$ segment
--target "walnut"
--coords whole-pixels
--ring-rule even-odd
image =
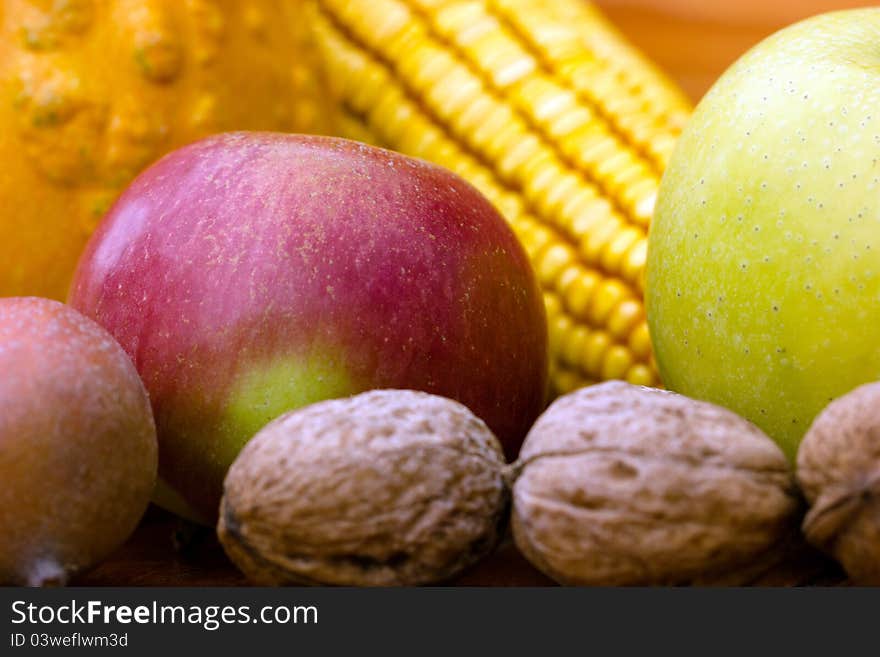
[[[852,582],[862,585],[880,585],[880,382],[862,386],[830,403],[816,418],[801,443],[797,457],[797,479],[811,507],[804,520],[803,529],[808,541],[835,557],[845,569]]]
[[[509,492],[504,477],[504,459],[499,442],[482,421],[458,402],[425,393],[400,390],[379,390],[343,399],[321,402],[287,414],[267,425],[245,446],[226,477],[217,533],[231,559],[256,583],[266,585],[300,584],[369,585],[416,585],[444,581],[491,552],[506,526]]]
[[[779,447],[755,426],[726,409],[668,392],[615,381],[581,389],[555,401],[529,432],[514,470],[512,527],[517,545],[538,568],[561,583],[579,585],[657,585],[713,582],[735,583],[726,574],[745,571],[796,530],[800,500],[788,462]]]

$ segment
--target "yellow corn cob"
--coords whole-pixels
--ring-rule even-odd
[[[642,300],[647,233],[660,176],[690,108],[683,96],[583,0],[310,0],[306,7],[329,82],[341,108],[340,132],[346,136],[440,163],[470,181],[501,210],[528,252],[545,293],[553,363],[551,378],[557,394],[603,379],[623,379],[643,385],[659,385]]]

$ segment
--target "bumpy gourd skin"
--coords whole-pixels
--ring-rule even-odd
[[[299,0],[6,0],[0,6],[0,264],[0,296],[28,294],[63,298],[78,255],[98,221],[120,191],[140,170],[169,150],[215,132],[238,128],[325,133],[323,122],[328,114],[317,102],[314,67],[309,65]]]

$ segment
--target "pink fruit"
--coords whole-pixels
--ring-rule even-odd
[[[80,259],[69,302],[107,328],[131,355],[151,395],[160,438],[160,475],[179,499],[165,503],[211,522],[216,516],[224,476],[243,444],[266,423],[293,407],[376,388],[413,388],[459,400],[489,424],[512,457],[544,402],[547,363],[546,324],[542,298],[526,254],[500,215],[473,187],[445,169],[398,154],[339,139],[265,133],[231,133],[210,138],[169,154],[137,178],[108,213]]]

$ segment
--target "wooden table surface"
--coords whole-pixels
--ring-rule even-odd
[[[208,528],[195,527],[155,507],[151,507],[134,536],[117,554],[77,580],[72,584],[87,586],[246,586],[249,582],[227,559],[213,531]],[[508,539],[488,558],[449,584],[478,586],[482,585],[503,586],[546,586],[554,583],[528,564]]]
[[[156,507],[151,507],[131,540],[109,559],[71,583],[77,586],[153,586],[228,587],[249,586],[248,580],[228,561],[212,529],[193,526]],[[845,577],[838,566],[798,539],[749,565],[748,570],[727,575],[723,578],[701,583],[714,586],[737,585],[768,586],[832,586],[846,584]],[[460,586],[552,586],[556,584],[536,569],[518,552],[508,536],[494,553],[453,580],[441,584]]]
[[[719,75],[739,56],[762,39],[785,25],[816,13],[873,3],[841,0],[753,0],[701,2],[697,0],[598,0],[598,4],[625,35],[681,85],[694,102],[698,101]],[[240,586],[248,583],[226,558],[213,533],[205,529],[198,531],[156,508],[151,508],[132,539],[111,558],[73,583],[78,585],[181,586]],[[525,560],[508,539],[497,552],[449,584],[507,586],[538,586],[553,584]],[[785,562],[770,570],[757,570],[749,583],[765,585],[811,584],[818,585],[844,583],[840,569],[810,550],[797,546]]]

